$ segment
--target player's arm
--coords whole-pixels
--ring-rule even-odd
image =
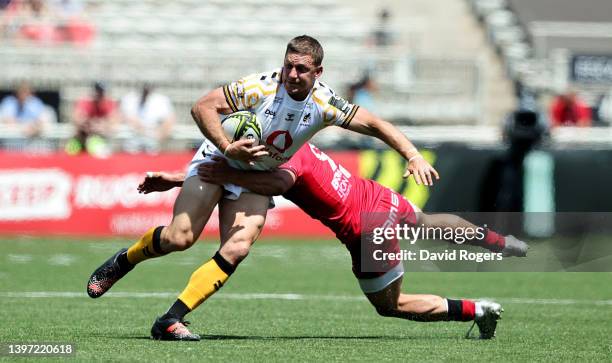
[[[295,182],[296,178],[294,173],[286,169],[277,169],[270,171],[246,171],[233,168],[228,165],[226,159],[213,157],[214,163],[202,163],[198,168],[198,175],[200,179],[206,182],[220,185],[226,183],[234,184],[245,188],[255,193],[270,196],[279,195],[283,194],[291,188]]]
[[[153,192],[161,192],[169,190],[175,187],[181,187],[183,183],[185,174],[181,172],[177,173],[159,172],[147,172],[145,178],[139,185],[137,189],[139,193],[146,194]]]
[[[230,183],[244,187],[258,194],[274,196],[283,194],[291,188],[295,182],[296,177],[294,173],[285,169],[279,169],[272,171],[261,172],[255,171],[244,171],[232,168],[227,163],[225,159],[214,157],[215,163],[205,163],[201,164],[198,170],[198,174],[201,180],[214,184],[219,184]],[[146,194],[153,192],[163,192],[171,189],[175,187],[181,187],[184,181],[184,173],[152,172],[147,172],[146,176],[137,188],[139,193]]]
[[[433,179],[432,175],[439,179],[438,173],[421,155],[416,147],[394,126],[390,123],[379,118],[360,106],[353,118],[348,125],[347,129],[366,135],[377,137],[402,155],[408,162],[407,168],[403,176],[407,177],[411,174],[413,175],[417,184],[433,185]]]
[[[208,139],[225,155],[230,158],[247,162],[253,162],[259,157],[267,155],[264,145],[252,147],[253,140],[238,140],[231,144],[223,132],[218,114],[228,114],[233,111],[228,102],[224,93],[223,88],[217,88],[199,99],[191,109],[191,113],[194,120],[200,130],[204,135]]]

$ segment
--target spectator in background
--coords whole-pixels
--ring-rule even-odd
[[[30,139],[39,136],[43,131],[45,127],[51,120],[47,109],[41,100],[32,94],[30,86],[26,83],[21,83],[18,87],[14,96],[6,96],[0,105],[0,121],[8,126],[17,130],[21,137]]]
[[[0,19],[0,32],[5,34],[5,38],[49,44],[68,42],[76,44],[86,44],[91,41],[95,33],[95,28],[83,18],[80,11],[82,7],[78,1],[60,0],[49,1],[39,0],[14,0],[7,5]]]
[[[55,11],[59,13],[59,16],[64,18],[68,17],[79,16],[84,12],[84,6],[82,0],[48,0],[50,4],[55,10]]]
[[[58,21],[57,32],[59,41],[82,45],[88,44],[93,38],[95,34],[95,29],[93,25],[89,23],[83,15],[84,13],[84,7],[81,0],[50,0],[50,6],[53,8],[54,14]]]
[[[597,103],[595,115],[596,116],[597,124],[600,126],[607,126],[612,125],[612,87],[608,92],[600,96]]]
[[[375,95],[378,90],[378,87],[376,83],[370,75],[366,73],[360,81],[351,85],[348,91],[348,100],[352,103],[376,112],[375,99]]]
[[[18,19],[18,37],[22,39],[44,43],[54,42],[57,37],[57,33],[55,23],[52,12],[46,2],[42,0],[24,0],[20,1],[16,1],[8,7]]]
[[[128,138],[124,146],[125,151],[133,153],[143,151],[150,153],[157,153],[170,135],[176,119],[172,103],[168,97],[159,93],[153,91],[151,85],[144,85],[140,92],[133,92],[129,93],[122,98],[120,107],[123,120],[130,128],[132,133],[132,137]]]
[[[394,36],[390,24],[391,14],[390,10],[384,8],[379,11],[378,16],[378,21],[375,27],[372,32],[372,43],[377,47],[386,47],[392,45],[394,40]]]
[[[118,120],[117,115],[117,103],[106,95],[106,86],[101,82],[96,82],[93,86],[93,94],[89,97],[84,97],[76,102],[72,119],[75,127],[76,135],[66,144],[66,152],[73,155],[85,151],[92,155],[99,156],[106,156],[110,151],[106,139],[112,135]]]
[[[583,101],[578,97],[575,91],[570,91],[559,95],[553,99],[550,108],[550,117],[551,127],[564,126],[579,126],[586,127],[591,126],[592,121],[591,108]]]

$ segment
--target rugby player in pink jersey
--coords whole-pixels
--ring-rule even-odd
[[[401,284],[404,271],[400,260],[392,260],[364,271],[363,258],[364,235],[390,218],[393,225],[405,223],[430,227],[476,229],[474,225],[457,216],[448,214],[425,214],[402,196],[376,182],[351,175],[346,169],[311,144],[306,144],[296,152],[289,161],[274,171],[245,171],[231,168],[223,158],[214,158],[215,162],[199,165],[198,174],[203,181],[214,184],[232,183],[262,195],[281,195],[293,202],[310,216],[320,221],[332,230],[349,251],[352,259],[354,273],[363,292],[380,315],[419,321],[439,321],[443,320],[474,321],[480,331],[480,338],[488,339],[494,336],[497,322],[502,310],[500,305],[490,301],[454,300],[432,295],[401,294]],[[508,256],[525,256],[528,246],[512,236],[503,236],[486,229],[482,239],[475,238],[468,242]],[[141,193],[166,190],[181,185],[184,177],[182,173],[172,174],[160,172],[148,175],[138,188]],[[399,252],[399,243],[396,238],[382,245],[386,252]],[[369,222],[364,226],[364,214]]]

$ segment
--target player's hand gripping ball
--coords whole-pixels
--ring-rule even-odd
[[[256,141],[250,146],[256,146],[260,143],[262,132],[262,126],[255,114],[247,111],[240,111],[228,115],[220,121],[226,136],[231,143],[241,139],[252,139]]]

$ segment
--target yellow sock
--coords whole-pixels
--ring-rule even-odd
[[[217,252],[213,258],[204,264],[192,274],[187,286],[179,296],[178,299],[182,301],[189,309],[193,310],[212,295],[223,286],[233,272],[235,268],[228,262]]]
[[[160,256],[166,254],[161,251],[160,242],[160,237],[163,226],[159,226],[150,229],[135,243],[127,250],[127,259],[130,264],[134,265],[148,259]]]

